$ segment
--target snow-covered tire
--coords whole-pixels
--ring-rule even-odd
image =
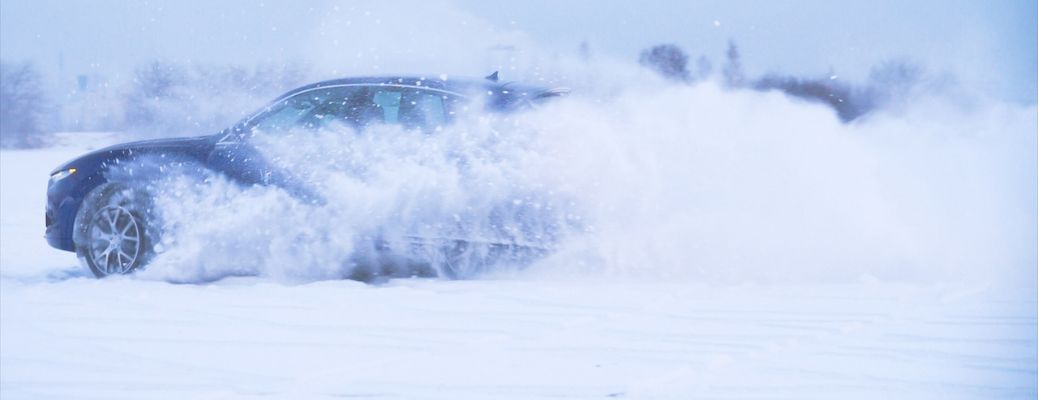
[[[453,279],[463,279],[472,278],[480,274],[485,267],[485,251],[481,251],[478,245],[464,241],[450,241],[442,250],[444,254],[444,260],[442,270],[446,278]]]
[[[114,275],[128,274],[146,265],[154,255],[154,245],[159,242],[158,220],[155,213],[152,199],[145,190],[137,188],[133,185],[120,183],[108,183],[95,188],[86,197],[76,217],[73,238],[77,255],[81,263],[99,278]]]

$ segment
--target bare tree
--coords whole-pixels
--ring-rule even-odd
[[[124,113],[125,105],[121,88],[112,84],[103,74],[77,75],[77,89],[69,92],[62,100],[60,106],[61,129],[71,131],[121,131],[125,120]]]
[[[156,61],[135,70],[132,86],[126,96],[125,103],[125,121],[128,127],[138,129],[145,129],[153,132],[157,129],[161,130],[161,119],[172,112],[171,105],[178,103],[183,99],[183,90],[186,86],[186,74],[183,68],[178,65],[170,63]]]
[[[136,69],[134,83],[124,97],[126,127],[135,133],[147,136],[170,135],[191,135],[209,133],[222,129],[240,119],[245,113],[253,111],[275,96],[304,82],[309,74],[307,68],[301,64],[261,65],[251,68],[241,66],[183,65],[164,62],[154,62]]]
[[[47,103],[42,88],[41,76],[33,64],[29,63],[14,63],[0,62],[0,147],[32,147],[42,144]]]
[[[687,68],[688,60],[688,56],[681,48],[674,44],[663,44],[654,46],[641,52],[639,59],[640,64],[655,71],[664,77],[675,81],[686,82],[690,81],[691,77]]]

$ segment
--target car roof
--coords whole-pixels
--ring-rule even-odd
[[[525,98],[531,99],[547,94],[557,94],[569,91],[563,88],[551,89],[520,84],[513,82],[498,82],[487,79],[414,76],[370,76],[366,77],[350,77],[322,81],[303,86],[290,91],[278,97],[276,102],[302,92],[328,87],[347,85],[386,85],[422,88],[444,91],[467,97],[487,96],[487,103],[494,108],[502,108]]]

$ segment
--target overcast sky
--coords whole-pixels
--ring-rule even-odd
[[[487,68],[487,49],[502,45],[535,50],[541,54],[574,54],[580,42],[587,40],[595,57],[634,60],[641,49],[659,43],[674,42],[693,55],[720,61],[729,39],[739,43],[748,73],[782,72],[806,75],[834,72],[843,79],[863,80],[871,66],[888,59],[906,59],[923,65],[932,72],[951,73],[974,89],[1014,101],[1035,102],[1038,97],[1038,2],[1031,0],[1002,0],[990,1],[936,0],[660,1],[529,0],[504,2],[481,0],[415,2],[234,0],[230,1],[0,0],[0,58],[11,61],[34,60],[46,73],[69,78],[82,73],[123,76],[135,66],[156,59],[212,64],[304,61],[338,73],[425,72],[472,74]]]

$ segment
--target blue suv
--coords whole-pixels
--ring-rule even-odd
[[[162,160],[172,166],[190,165],[220,174],[242,185],[276,185],[299,197],[320,202],[318,195],[264,159],[250,143],[251,132],[287,129],[318,129],[334,120],[360,130],[370,124],[397,124],[430,132],[453,122],[459,108],[479,104],[488,112],[510,112],[565,93],[565,89],[548,89],[496,81],[496,73],[484,79],[429,79],[418,77],[374,77],[338,79],[311,84],[288,92],[257,112],[218,134],[200,137],[163,139],[120,144],[89,153],[61,165],[51,173],[46,206],[46,239],[52,247],[76,253],[81,262],[98,277],[129,273],[148,265],[163,234],[154,211],[152,193],[146,189],[152,176],[140,169],[136,174],[120,173],[120,167],[144,160]],[[492,252],[529,256],[543,253],[544,249],[513,243],[489,243]],[[462,252],[469,242],[454,240],[446,244],[448,254]],[[445,273],[454,277],[464,277],[465,271],[446,267]],[[374,272],[360,279],[379,275],[377,267]]]

